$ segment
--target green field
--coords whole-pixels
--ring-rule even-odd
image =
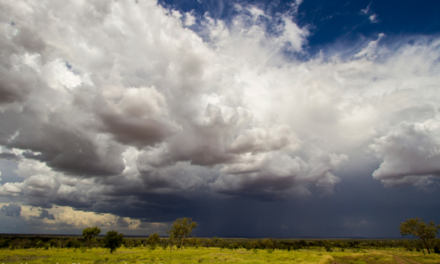
[[[249,250],[239,249],[235,250],[215,248],[187,248],[182,251],[178,250],[169,251],[160,248],[155,250],[149,250],[145,248],[119,248],[115,253],[111,254],[108,249],[97,248],[89,249],[55,249],[18,249],[14,250],[6,249],[0,250],[0,263],[45,263],[62,264],[73,263],[80,264],[103,263],[142,263],[144,264],[163,263],[256,263],[354,263],[358,264],[365,263],[406,263],[410,264],[419,263],[440,263],[440,254],[428,254],[425,256],[420,252],[409,252],[402,249],[372,250],[356,250],[356,252],[350,250],[331,252],[327,252],[323,250],[309,250],[303,249],[294,251],[276,250],[272,252],[271,250]]]

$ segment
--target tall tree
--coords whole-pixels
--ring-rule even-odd
[[[421,241],[425,248],[427,249],[428,253],[430,253],[430,245],[434,242],[436,237],[439,233],[440,225],[437,225],[432,221],[427,224],[420,218],[411,218],[400,224],[400,232],[402,236],[406,236],[410,235],[414,237],[418,237]]]
[[[181,250],[183,249],[183,245],[185,238],[189,237],[192,233],[192,229],[196,228],[197,226],[196,222],[192,222],[192,218],[184,218],[180,219],[176,219],[171,229],[172,230],[170,230],[166,232],[170,235],[170,239],[176,239],[181,241]]]

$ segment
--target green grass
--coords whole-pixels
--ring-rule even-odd
[[[111,255],[108,249],[95,248],[86,250],[60,249],[37,249],[0,250],[0,263],[35,264],[33,263],[50,264],[70,264],[74,263],[89,264],[119,263],[128,264],[135,263],[139,264],[180,263],[178,264],[193,263],[246,263],[251,264],[274,263],[301,263],[305,264],[310,263],[335,263],[367,264],[384,263],[440,263],[440,254],[430,254],[425,256],[420,252],[407,252],[402,249],[382,250],[360,250],[356,252],[349,250],[342,252],[327,252],[320,250],[312,250],[284,251],[276,250],[270,253],[265,250],[250,251],[242,249],[238,250],[233,250],[214,248],[201,248],[197,249],[189,248],[182,250],[174,250],[171,254],[169,250],[157,249],[152,251],[147,249],[135,248],[129,249],[125,248],[121,248]]]

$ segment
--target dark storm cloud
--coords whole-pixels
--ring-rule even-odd
[[[36,153],[28,151],[26,151],[22,153],[23,157],[27,158],[28,159],[33,159],[37,160],[45,162],[43,161],[45,161],[45,157],[40,153]]]
[[[106,114],[102,114],[102,120],[106,127],[106,131],[111,132],[114,136],[116,141],[129,145],[137,146],[140,148],[162,142],[166,138],[172,134],[172,130],[167,126],[155,120],[137,120],[130,117],[125,117]]]
[[[25,101],[28,97],[32,89],[32,85],[36,85],[36,81],[32,77],[32,73],[27,76],[24,72],[18,73],[12,73],[5,69],[3,65],[0,65],[0,104],[6,104]]]
[[[6,215],[10,217],[17,216],[17,217],[20,216],[21,208],[22,207],[17,204],[11,203],[8,205],[3,205],[1,209],[1,212],[5,213]]]
[[[107,144],[105,152],[99,153],[99,142],[93,137],[95,136],[67,123],[62,114],[54,113],[48,116],[48,120],[40,123],[35,120],[29,119],[35,114],[25,112],[21,114],[26,118],[20,118],[27,130],[21,130],[12,140],[8,140],[7,146],[10,148],[18,148],[30,150],[33,152],[23,152],[24,157],[40,160],[56,170],[62,171],[71,174],[82,176],[112,175],[121,173],[124,168],[121,157],[123,147],[114,143]]]
[[[20,156],[13,153],[7,152],[3,152],[1,153],[0,154],[0,159],[13,160],[20,160],[21,158]]]

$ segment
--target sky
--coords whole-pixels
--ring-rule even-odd
[[[191,217],[198,225],[193,234],[200,237],[313,237],[318,238],[359,237],[377,238],[400,237],[398,225],[409,218],[420,217],[440,224],[440,8],[439,1],[261,0],[126,0],[112,1],[0,0],[0,233],[79,234],[85,227],[98,226],[103,231],[116,230],[126,235],[149,235],[156,232],[164,236],[176,218]]]

